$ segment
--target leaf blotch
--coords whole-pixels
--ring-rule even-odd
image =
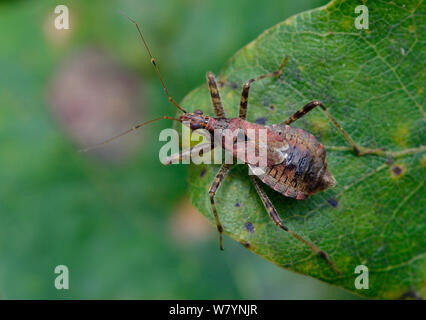
[[[207,170],[205,169],[207,168],[203,168],[201,172],[200,173],[200,177],[204,177]]]
[[[418,293],[413,290],[408,290],[410,291],[405,292],[401,295],[400,299],[411,300],[423,300],[423,299]]]
[[[338,207],[338,203],[336,199],[334,198],[330,198],[326,201],[334,208]]]
[[[253,224],[249,222],[246,222],[244,226],[245,226],[246,230],[248,230],[252,235],[255,231],[255,228]]]
[[[243,241],[243,240],[239,242],[246,248],[250,248],[251,246],[249,242],[247,241]]]
[[[267,121],[268,120],[264,117],[259,117],[261,118],[258,118],[255,120],[256,124],[265,125]]]
[[[218,82],[218,87],[220,88],[224,88],[222,87],[227,86],[235,90],[236,89],[237,89],[239,85],[237,84],[239,83],[226,81],[224,80],[222,80]]]
[[[400,164],[396,164],[391,167],[391,171],[392,177],[400,177],[404,174],[405,170],[405,167]]]

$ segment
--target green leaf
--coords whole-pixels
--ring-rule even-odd
[[[343,1],[338,0],[321,8],[296,15],[264,32],[258,38],[236,53],[223,68],[217,78],[226,84],[221,90],[227,117],[237,117],[241,86],[248,79],[277,69],[284,55],[290,58],[279,79],[264,79],[253,84],[249,98],[248,121],[264,121],[268,124],[279,123],[313,99],[320,99],[353,139],[362,146],[373,148],[386,147],[386,154],[359,157],[349,150],[343,137],[319,108],[291,125],[312,132],[326,146],[329,167],[337,182],[336,187],[315,195],[304,201],[287,198],[263,185],[286,225],[327,252],[343,274],[338,275],[319,257],[315,255],[305,246],[274,225],[265,210],[249,179],[246,165],[235,165],[218,191],[216,197],[218,212],[227,235],[243,244],[258,255],[284,268],[308,275],[367,297],[392,299],[416,295],[425,297],[426,266],[425,189],[424,185],[426,160],[422,144],[426,140],[424,102],[424,22],[425,8],[420,1],[405,1],[405,5],[380,1],[367,2],[369,13],[369,30],[355,29],[355,8],[360,2],[355,0]],[[189,181],[192,202],[214,224],[208,192],[219,165],[191,165]],[[194,110],[199,108],[209,114],[213,113],[207,86],[203,84],[188,95],[183,102],[185,109]],[[369,289],[355,289],[355,267],[362,264],[369,269]]]

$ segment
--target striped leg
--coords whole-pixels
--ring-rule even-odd
[[[184,150],[163,159],[161,161],[163,165],[169,165],[173,163],[178,163],[182,161],[182,159],[185,159],[190,157],[192,152],[199,153],[201,156],[203,152],[203,149],[209,146],[211,146],[209,150],[213,150],[214,146],[215,147],[213,143],[207,142],[206,143],[202,143],[195,146],[193,148]]]
[[[207,77],[207,82],[209,89],[214,109],[214,113],[216,117],[223,118],[225,118],[225,114],[223,106],[220,95],[214,75],[210,72],[207,72],[206,79]]]
[[[323,110],[329,119],[344,137],[356,154],[360,156],[367,154],[382,154],[384,150],[383,148],[375,149],[371,149],[362,147],[357,145],[351,138],[348,134],[339,124],[331,114],[330,114],[322,103],[316,100],[314,100],[303,107],[282,123],[283,124],[288,125],[304,116],[306,114],[313,109],[318,106]]]
[[[336,273],[340,274],[340,272],[334,264],[330,259],[327,253],[323,251],[318,247],[312,243],[304,239],[300,236],[287,228],[282,222],[275,208],[266,194],[262,189],[259,182],[255,176],[251,176],[254,186],[262,201],[266,210],[271,218],[275,224],[298,240],[302,242],[308,246],[312,251],[314,253],[319,255],[326,260]]]
[[[214,196],[215,196],[217,190],[223,181],[231,166],[230,164],[223,164],[216,176],[209,190],[210,200],[213,212],[216,222],[217,228],[219,232],[220,248],[220,250],[223,250],[223,239],[222,241],[223,228],[220,222],[217,212],[214,200]]]
[[[251,83],[258,80],[263,79],[267,77],[278,77],[281,75],[282,71],[287,61],[287,57],[285,57],[282,62],[278,70],[273,72],[268,73],[248,80],[243,86],[240,103],[239,116],[240,118],[245,120],[246,119],[247,111],[248,97]]]

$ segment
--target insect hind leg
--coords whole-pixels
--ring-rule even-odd
[[[281,124],[288,125],[301,118],[309,112],[318,106],[322,109],[329,119],[344,137],[355,153],[359,156],[369,154],[373,154],[380,155],[384,153],[384,148],[372,149],[363,147],[354,142],[347,132],[344,130],[336,120],[328,111],[325,107],[320,101],[315,100],[310,102],[287,119]]]
[[[341,274],[339,270],[331,260],[326,252],[322,250],[318,247],[312,243],[306,240],[286,227],[282,222],[279,216],[277,211],[270,200],[266,194],[262,189],[259,182],[255,176],[251,176],[254,185],[256,190],[259,195],[266,210],[271,218],[275,224],[298,240],[302,242],[311,249],[313,253],[317,254],[321,257],[326,260],[326,261],[332,268],[336,273]]]

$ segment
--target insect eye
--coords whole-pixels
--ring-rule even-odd
[[[204,120],[204,124],[207,125],[209,120],[207,118]]]
[[[193,112],[196,114],[201,115],[204,113],[200,110],[198,109]]]

